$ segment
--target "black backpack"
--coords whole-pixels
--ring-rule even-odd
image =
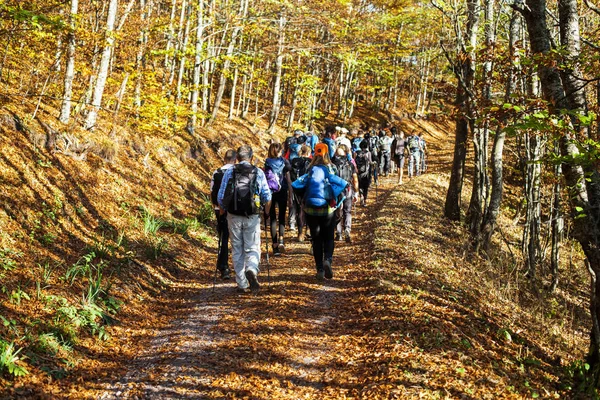
[[[257,181],[258,169],[251,165],[243,163],[237,164],[233,167],[232,174],[227,184],[223,200],[227,212],[234,215],[247,216],[258,214],[260,206],[260,201],[258,197],[258,186]]]
[[[284,152],[287,152],[290,148],[291,145],[296,144],[297,144],[297,140],[296,137],[292,136],[291,137],[287,137],[284,143]]]
[[[307,173],[308,166],[310,163],[310,159],[303,157],[298,157],[291,160],[291,164],[292,170],[290,173],[292,182],[296,180],[303,175]]]
[[[362,150],[356,153],[356,161],[358,172],[358,177],[362,179],[370,177],[370,167],[368,157],[368,151]]]
[[[334,163],[338,169],[338,176],[346,181],[351,183],[352,179],[353,171],[351,162],[346,159],[342,159],[336,158]]]
[[[225,174],[225,170],[222,169],[222,168],[218,168],[220,169],[216,170],[213,176],[213,186],[211,192],[211,198],[212,204],[218,204],[218,195],[224,174]]]

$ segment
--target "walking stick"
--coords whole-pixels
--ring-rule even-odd
[[[216,283],[218,271],[219,261],[219,257],[221,249],[222,239],[222,234],[223,234],[222,230],[222,226],[220,231],[217,225],[218,232],[219,230],[218,237],[217,259],[215,269],[213,282],[212,293],[214,294]],[[217,222],[218,226],[222,222],[219,220]],[[223,216],[219,216],[219,219],[221,218]]]

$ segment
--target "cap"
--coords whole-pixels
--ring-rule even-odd
[[[323,143],[318,143],[315,147],[315,155],[322,156],[329,152],[327,144]]]
[[[343,127],[339,130],[343,133],[346,134],[350,131],[346,128],[344,127]]]
[[[294,132],[294,135],[302,135],[304,134],[302,130],[298,129],[297,128]]]

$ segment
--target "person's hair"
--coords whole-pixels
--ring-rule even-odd
[[[281,143],[275,142],[269,146],[268,155],[269,158],[278,158],[282,149],[282,147]]]
[[[251,146],[249,145],[243,145],[238,148],[237,153],[237,160],[240,162],[245,161],[249,161],[252,159],[253,155],[253,151]]]
[[[237,155],[236,151],[232,149],[228,149],[230,150],[227,150],[224,156],[224,162],[227,164],[235,162]]]
[[[342,149],[344,151],[345,155],[348,155],[350,151],[350,150],[346,144],[340,144],[338,147],[338,149]]]
[[[335,134],[336,130],[336,127],[333,125],[327,125],[325,128],[325,133],[326,137],[327,135],[331,136],[331,135]]]
[[[300,156],[305,157],[303,156],[308,156],[311,152],[311,147],[307,145],[303,145],[300,150],[299,153]]]
[[[308,168],[310,168],[316,165],[327,165],[331,164],[331,160],[328,152],[325,152],[323,156],[319,155],[315,155],[310,163]]]

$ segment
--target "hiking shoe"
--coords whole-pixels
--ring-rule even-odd
[[[237,293],[241,294],[245,294],[250,292],[250,289],[249,288],[245,288],[237,287],[236,290]]]
[[[297,231],[297,227],[295,225],[291,225],[293,226],[290,226],[290,231],[294,231],[293,232]]]
[[[280,241],[278,245],[278,250],[280,255],[284,253],[285,251],[285,247],[283,241]]]
[[[229,269],[228,268],[221,271],[221,279],[226,280],[230,279],[231,277],[230,273],[231,274]]]
[[[324,269],[324,277],[327,279],[332,279],[333,277],[333,273],[331,265],[331,260],[325,260],[324,263],[323,267]]]
[[[347,243],[351,243],[351,237],[350,230],[345,230],[344,234],[345,240]]]
[[[341,232],[336,232],[335,240],[337,241],[341,241],[342,240],[342,236]]]
[[[300,232],[298,235],[298,242],[300,242],[300,243],[304,242],[305,238],[305,236],[304,232]]]
[[[260,285],[257,279],[255,272],[251,270],[246,270],[245,273],[246,279],[248,280],[250,289],[252,291],[257,291],[260,287]]]
[[[281,254],[280,250],[278,245],[274,243],[273,246],[273,255],[276,256],[280,256]]]
[[[316,279],[319,281],[323,281],[324,279],[324,271],[322,269],[318,269],[316,275]]]

